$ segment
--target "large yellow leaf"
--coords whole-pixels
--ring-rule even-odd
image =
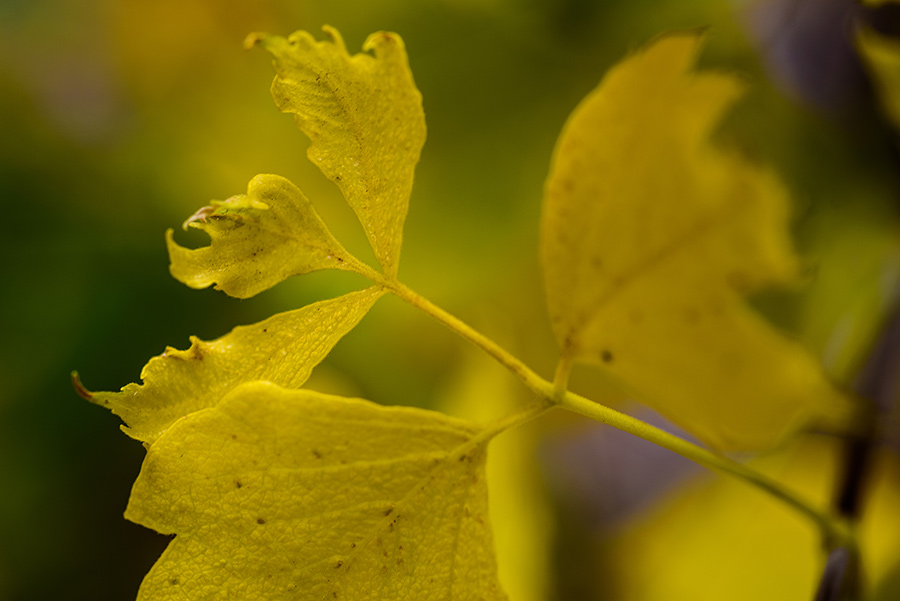
[[[309,201],[298,188],[285,178],[275,175],[258,175],[249,183],[247,193],[202,208],[185,223],[185,228],[189,226],[201,229],[209,234],[212,245],[198,249],[187,249],[174,242],[172,230],[167,231],[166,235],[171,264],[170,271],[175,278],[193,288],[204,288],[215,283],[217,288],[237,298],[247,298],[273,286],[291,276],[327,268],[363,272],[363,266],[335,240]]]
[[[192,413],[216,405],[228,391],[245,382],[257,380],[267,380],[289,388],[298,388],[308,379],[312,370],[344,335],[357,325],[384,291],[377,288],[370,288],[280,314],[253,325],[234,328],[229,334],[209,343],[192,336],[190,348],[182,351],[169,347],[162,355],[151,359],[140,373],[143,384],[130,383],[119,392],[91,392],[78,388],[91,402],[107,407],[128,425],[122,428],[128,435],[146,443],[153,443],[177,420]]]
[[[768,446],[816,408],[836,407],[841,399],[803,348],[779,334],[744,305],[740,295],[768,285],[791,281],[799,269],[788,235],[788,199],[774,175],[708,143],[710,129],[741,91],[736,79],[720,74],[689,71],[702,38],[698,34],[666,37],[616,66],[573,113],[560,136],[547,184],[542,221],[542,258],[550,315],[563,357],[600,364],[642,400],[715,446],[737,448]]]
[[[486,436],[470,424],[434,412],[404,407],[382,407],[363,400],[331,396],[305,390],[289,391],[265,382],[253,382],[234,390],[218,406],[194,414],[173,425],[149,450],[126,511],[126,518],[175,537],[142,584],[139,600],[251,599],[256,600],[384,600],[449,601],[505,599],[497,580],[488,514],[484,468]]]
[[[407,213],[415,166],[425,139],[425,123],[420,94],[413,82],[403,42],[397,34],[382,32],[371,34],[363,46],[364,51],[373,50],[374,54],[349,55],[340,34],[334,28],[324,27],[331,40],[318,42],[307,32],[296,32],[286,39],[264,34],[250,34],[247,45],[259,43],[273,55],[277,75],[272,86],[273,99],[280,110],[294,114],[298,126],[311,140],[307,155],[327,177],[336,183],[355,212],[386,275],[396,277],[404,222]]]

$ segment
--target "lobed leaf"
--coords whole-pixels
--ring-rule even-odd
[[[266,380],[288,388],[298,388],[308,379],[313,368],[324,359],[338,341],[358,324],[384,291],[374,287],[276,315],[256,324],[234,328],[229,334],[208,343],[191,336],[191,347],[186,350],[177,350],[170,347],[160,356],[151,359],[140,373],[143,384],[129,384],[119,392],[90,392],[78,387],[90,401],[108,408],[125,422],[123,429],[128,435],[151,445],[177,420],[203,409],[216,406],[225,394],[242,383],[258,380]]]
[[[204,230],[211,238],[210,246],[198,249],[187,249],[174,242],[172,230],[167,230],[166,237],[171,264],[169,269],[175,278],[193,288],[204,288],[212,284],[230,296],[247,298],[269,288],[291,276],[322,269],[339,269],[365,274],[367,269],[340,245],[327,228],[310,202],[297,187],[285,178],[275,175],[258,175],[249,183],[247,194],[235,196],[224,201],[213,201],[212,205],[199,209],[184,225]]]
[[[732,153],[713,148],[706,138],[724,111],[741,94],[738,81],[725,75],[689,71],[703,36],[681,35],[664,38],[615,67],[573,113],[559,138],[546,187],[541,227],[541,251],[550,317],[564,359],[600,364],[642,400],[714,446],[736,448],[766,447],[813,414],[845,407],[845,401],[825,379],[819,367],[801,346],[781,335],[742,303],[743,294],[796,279],[799,266],[788,235],[789,206],[786,191],[772,174]]]
[[[175,537],[142,584],[139,600],[288,599],[318,601],[324,599],[453,601],[506,599],[497,582],[488,512],[484,468],[486,439],[478,428],[438,413],[405,407],[382,407],[364,400],[342,398],[304,390],[290,391],[265,382],[252,382],[233,390],[218,406],[192,414],[171,427],[149,450],[126,511],[126,518]]]
[[[281,111],[294,114],[298,126],[311,140],[307,155],[329,179],[335,182],[356,214],[386,275],[396,277],[404,222],[407,213],[414,172],[425,138],[425,123],[420,94],[413,81],[403,42],[396,34],[384,32],[371,34],[363,46],[364,51],[373,50],[375,55],[363,54],[349,55],[340,34],[327,25],[324,29],[330,39],[319,43],[307,32],[296,32],[286,39],[265,34],[251,34],[247,39],[247,47],[260,43],[273,56],[276,76],[272,86],[273,99]]]

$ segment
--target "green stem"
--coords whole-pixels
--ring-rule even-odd
[[[852,545],[853,536],[846,522],[832,517],[796,495],[777,481],[745,465],[699,446],[664,430],[568,391],[559,402],[558,406],[632,434],[676,453],[711,470],[736,477],[770,494],[809,518],[819,527],[828,548],[843,545]]]
[[[504,416],[487,425],[483,437],[489,439],[505,431],[522,425],[533,420],[555,408],[556,405],[545,398],[539,397],[539,402],[527,405],[519,410]]]
[[[546,397],[547,382],[514,356],[496,343],[456,317],[421,296],[398,281],[385,280],[381,283],[384,287],[409,304],[419,309],[445,325],[457,334],[475,344],[517,376],[532,392],[541,397]]]
[[[820,529],[826,544],[830,548],[841,545],[855,547],[854,536],[846,521],[833,518],[796,495],[777,481],[738,462],[713,452],[645,422],[597,403],[567,390],[567,382],[572,366],[571,358],[562,357],[552,383],[541,377],[513,355],[493,341],[451,314],[440,308],[396,280],[382,280],[378,283],[411,305],[421,310],[485,351],[519,378],[542,402],[500,419],[489,427],[486,436],[491,437],[504,430],[527,422],[556,406],[609,425],[672,451],[713,471],[735,477],[768,493],[812,520]]]

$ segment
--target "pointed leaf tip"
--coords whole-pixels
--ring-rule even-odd
[[[246,50],[251,50],[258,44],[264,41],[268,36],[268,34],[261,32],[252,32],[246,36],[244,40],[243,45]]]
[[[142,384],[129,384],[118,392],[89,392],[73,378],[77,391],[90,401],[107,407],[126,422],[125,433],[145,443],[153,443],[177,420],[200,410],[216,406],[230,390],[248,381],[265,380],[287,388],[298,388],[304,384],[313,370],[339,341],[359,323],[385,291],[380,288],[372,287],[273,316],[256,324],[237,327],[221,338],[208,342],[191,335],[189,349],[180,350],[169,347],[160,355],[151,359],[141,372]]]
[[[84,387],[80,379],[80,377],[77,371],[71,371],[71,380],[76,393],[84,399],[93,402],[94,398],[93,393]]]
[[[325,32],[333,44],[345,54],[349,54],[342,36],[338,30],[334,27],[326,24],[322,26],[322,31]]]

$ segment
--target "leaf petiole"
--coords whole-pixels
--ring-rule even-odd
[[[479,347],[518,377],[524,383],[526,387],[539,397],[550,398],[549,392],[553,387],[521,361],[496,343],[461,320],[428,300],[398,281],[385,279],[378,283],[403,300],[414,307],[424,312],[443,324],[462,337]]]
[[[819,528],[826,548],[831,549],[841,546],[856,548],[855,536],[847,521],[824,512],[797,495],[777,481],[756,470],[640,420],[569,391],[566,388],[573,362],[563,357],[559,362],[553,382],[549,382],[491,339],[396,280],[381,279],[377,283],[409,304],[434,318],[462,337],[479,347],[518,377],[533,394],[544,400],[539,404],[532,405],[498,420],[487,429],[484,436],[492,437],[507,429],[526,423],[554,407],[559,407],[611,426],[665,448],[715,472],[732,476],[771,495],[808,518]]]
[[[665,448],[713,471],[735,477],[770,494],[812,520],[820,530],[826,548],[831,549],[841,546],[855,547],[855,538],[847,521],[825,513],[789,490],[776,480],[743,464],[711,451],[657,427],[571,392],[567,392],[558,403],[560,407],[614,427]]]

